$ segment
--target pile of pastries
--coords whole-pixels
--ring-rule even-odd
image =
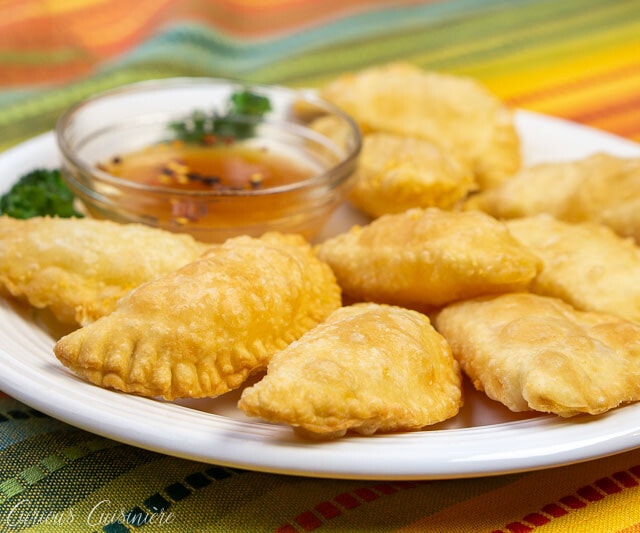
[[[456,416],[464,402],[463,374],[485,395],[514,411],[536,411],[568,417],[580,414],[596,415],[640,398],[640,208],[640,160],[597,154],[579,161],[523,167],[512,112],[475,80],[422,70],[401,62],[343,75],[320,89],[320,94],[346,110],[360,126],[365,141],[350,201],[371,220],[315,244],[295,235],[268,233],[260,237],[239,236],[218,244],[198,243],[190,237],[144,226],[86,219],[39,218],[21,221],[0,217],[0,292],[48,310],[74,330],[56,341],[54,355],[69,369],[98,386],[164,399],[215,397],[244,386],[238,405],[245,414],[288,425],[309,438],[338,438],[350,430],[362,434],[417,430]]]

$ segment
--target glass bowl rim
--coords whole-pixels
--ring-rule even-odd
[[[349,168],[354,164],[362,149],[362,132],[353,118],[334,104],[320,97],[314,89],[299,89],[278,85],[255,83],[232,79],[213,77],[173,77],[169,78],[146,80],[122,85],[93,94],[70,106],[59,116],[54,129],[57,144],[64,158],[70,161],[74,167],[87,174],[98,178],[104,183],[120,188],[143,191],[147,193],[170,195],[177,197],[198,198],[226,198],[276,195],[327,186],[333,188],[350,177]],[[287,96],[292,100],[297,96],[302,101],[317,105],[343,120],[349,127],[353,143],[338,163],[306,179],[288,184],[263,189],[223,190],[225,189],[206,191],[182,190],[169,187],[145,185],[125,178],[120,178],[102,170],[79,157],[69,144],[64,134],[67,126],[76,113],[96,102],[108,97],[137,93],[185,88],[208,85],[227,86],[232,89],[241,89],[278,92]],[[288,123],[281,121],[271,121],[270,124],[281,127]],[[95,189],[86,188],[96,194]]]

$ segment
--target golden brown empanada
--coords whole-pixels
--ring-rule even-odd
[[[383,132],[426,139],[471,162],[478,185],[483,189],[495,186],[514,174],[519,169],[521,162],[519,137],[515,128],[512,111],[478,82],[470,78],[423,70],[407,63],[396,62],[341,75],[321,88],[320,95],[342,108],[356,120],[364,133]]]
[[[283,348],[314,326],[340,305],[340,290],[329,267],[315,257],[311,248],[301,237],[270,233],[259,239],[244,237],[233,238],[220,245],[213,245],[202,258],[170,274],[141,286],[125,296],[111,314],[62,338],[54,347],[56,357],[73,371],[98,385],[147,396],[161,396],[167,399],[183,397],[213,397],[240,386],[249,374],[264,367],[273,353]]]
[[[601,153],[575,161],[539,164],[523,169],[512,178],[494,189],[473,196],[465,203],[465,209],[479,209],[499,218],[513,218],[529,216],[541,213],[548,213],[559,219],[571,222],[593,221],[602,223],[610,227],[619,235],[631,237],[640,243],[640,158],[623,158]]]
[[[599,414],[624,403],[640,400],[640,325],[609,314],[578,311],[562,300],[528,293],[513,293],[460,302],[447,307],[435,318],[435,327],[448,341],[455,357],[476,388],[516,412],[531,410],[557,414],[566,417],[582,413]]]
[[[247,414],[275,422],[285,422],[309,436],[331,438],[342,436],[349,430],[368,435],[378,432],[413,430],[453,417],[462,405],[461,378],[458,365],[452,357],[449,346],[433,328],[425,315],[402,308],[373,304],[358,304],[338,309],[324,322],[274,356],[269,364],[267,374],[260,382],[244,390],[238,405]]]
[[[640,322],[640,249],[632,239],[620,237],[609,228],[600,224],[587,222],[576,224],[560,221],[548,215],[541,215],[506,221],[506,225],[515,238],[543,260],[544,266],[529,288],[531,292],[563,299],[578,309],[611,313],[633,321]]]
[[[113,222],[88,219],[38,217],[22,221],[4,216],[0,218],[0,288],[4,293],[26,301],[35,308],[48,308],[60,322],[72,325],[85,325],[112,311],[118,299],[134,287],[172,271],[194,260],[207,249],[208,245],[195,241],[192,237],[136,224],[118,224]]]
[[[362,149],[355,177],[355,183],[348,199],[366,214],[375,217],[390,213],[399,213],[415,207],[437,207],[449,209],[477,187],[470,167],[432,142],[414,137],[406,137],[385,133],[372,133],[364,136]]]
[[[540,260],[514,239],[502,223],[480,212],[458,212],[430,208],[426,209],[413,209],[401,214],[385,215],[364,226],[355,226],[347,232],[327,240],[316,247],[317,255],[332,267],[346,297],[351,301],[369,301],[398,305],[424,311],[458,300],[486,294],[523,290],[535,276],[541,266]]]

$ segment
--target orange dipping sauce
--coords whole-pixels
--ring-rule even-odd
[[[263,146],[240,143],[217,144],[210,146],[198,144],[187,144],[180,141],[174,141],[150,146],[138,151],[121,155],[101,164],[101,169],[117,177],[149,185],[184,191],[222,191],[267,189],[306,180],[317,172],[309,165]]]

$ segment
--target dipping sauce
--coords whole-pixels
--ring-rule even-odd
[[[223,191],[267,189],[306,180],[317,172],[310,164],[278,152],[266,146],[247,143],[223,143],[210,146],[172,141],[147,147],[138,151],[116,156],[109,161],[100,164],[99,168],[115,176],[151,186],[168,188],[180,191]]]
[[[295,189],[285,193],[269,193],[279,187],[306,181],[322,171],[321,163],[301,156],[291,148],[263,139],[252,139],[239,142],[217,143],[210,145],[177,141],[161,142],[136,151],[120,154],[98,164],[98,168],[122,180],[122,187],[106,186],[99,190],[118,200],[106,213],[96,201],[88,206],[90,213],[97,218],[117,218],[119,212],[136,214],[137,221],[175,231],[184,231],[203,241],[219,241],[241,233],[258,235],[265,231],[272,222],[289,227],[291,231],[310,236],[323,224],[328,210],[323,207],[327,199],[316,198],[307,188]],[[145,190],[126,186],[126,182],[153,187]]]
[[[346,114],[310,92],[275,86],[243,86],[231,80],[196,78],[192,79],[178,78],[137,83],[90,97],[69,108],[58,120],[56,137],[61,154],[61,174],[88,216],[124,223],[140,223],[165,230],[188,234],[201,241],[218,243],[239,235],[259,236],[269,231],[302,234],[310,240],[323,231],[330,217],[344,202],[352,183],[361,143],[360,130]],[[317,127],[318,120],[330,120],[341,138]]]

